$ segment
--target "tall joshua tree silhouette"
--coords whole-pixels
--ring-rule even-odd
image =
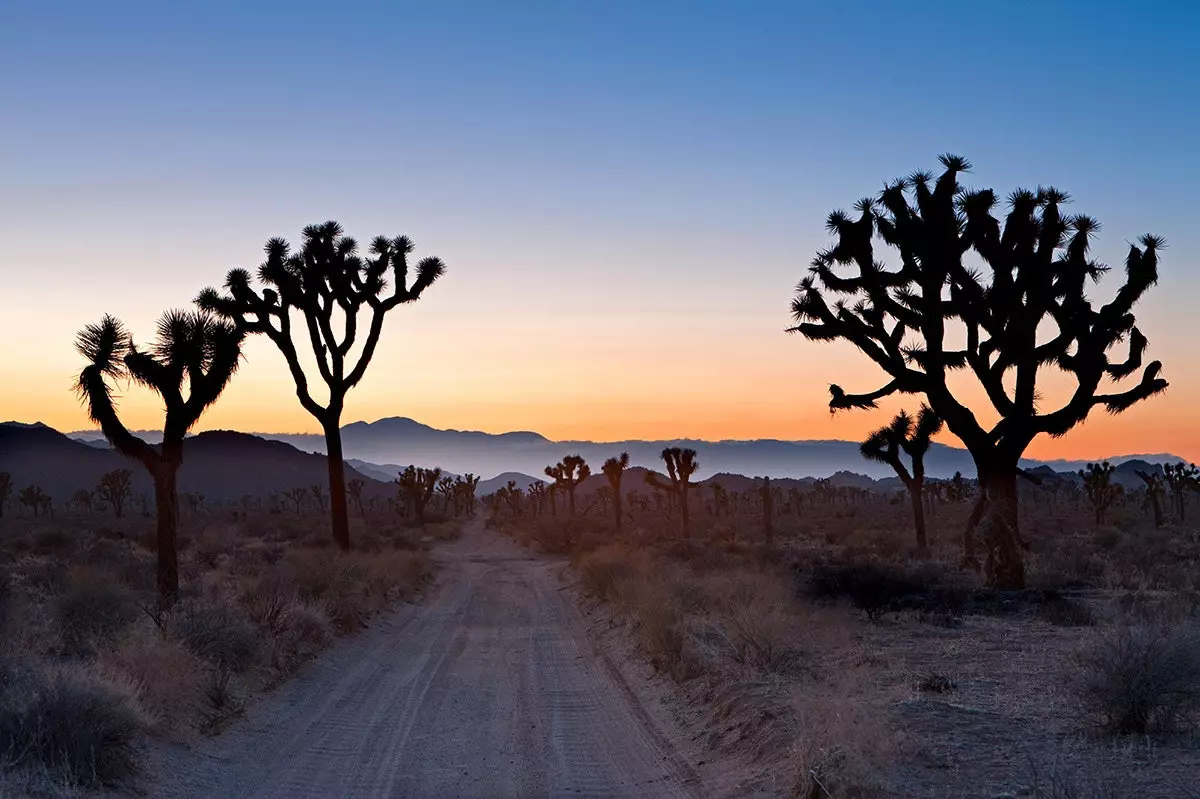
[[[602,466],[602,471],[612,489],[615,520],[615,533],[620,536],[622,526],[622,496],[621,489],[622,477],[630,462],[630,458],[627,452],[622,452],[620,456],[608,458]]]
[[[410,282],[408,257],[414,246],[407,237],[375,237],[366,256],[360,255],[356,240],[345,236],[337,221],[304,227],[302,247],[295,253],[284,239],[274,238],[265,244],[266,259],[256,274],[263,288],[255,291],[249,272],[237,268],[227,274],[224,295],[209,287],[197,297],[198,304],[234,322],[240,331],[265,334],[286,358],[300,403],[321,425],[326,439],[333,535],[338,546],[344,550],[350,547],[341,420],[347,393],[362,380],[378,344],[386,314],[400,305],[415,301],[446,271],[442,260],[430,256],[417,262],[415,278]],[[297,350],[296,335],[307,340],[329,397],[323,406],[313,396]],[[359,316],[365,308],[371,319],[360,342]],[[293,313],[298,313],[305,325],[299,333],[293,329]],[[341,320],[341,331],[335,331],[335,319]],[[357,344],[362,344],[356,360],[353,355]],[[384,296],[390,282],[391,296]]]
[[[115,449],[143,464],[154,482],[156,507],[157,585],[160,610],[170,607],[179,596],[176,534],[178,514],[177,475],[183,460],[183,438],[210,405],[216,402],[239,366],[242,335],[235,327],[205,312],[175,310],[165,313],[158,322],[156,341],[146,350],[137,349],[122,322],[108,315],[98,323],[86,327],[77,336],[76,347],[88,362],[78,379],[76,388],[91,417]],[[155,448],[131,433],[120,419],[109,382],[129,378],[157,393],[166,407],[161,447]],[[183,396],[186,381],[188,397]]]
[[[555,485],[567,492],[569,504],[569,514],[574,517],[576,508],[575,497],[576,487],[591,475],[590,467],[580,455],[569,455],[557,464],[545,467],[545,474],[555,481]]]
[[[793,301],[794,331],[812,340],[848,340],[879,366],[889,379],[877,390],[857,395],[831,385],[831,409],[874,407],[878,399],[899,393],[921,395],[972,454],[988,504],[984,526],[989,584],[1006,588],[1023,587],[1025,576],[1018,524],[1016,478],[1019,458],[1036,435],[1064,435],[1098,406],[1115,414],[1166,389],[1158,360],[1142,366],[1148,339],[1136,328],[1133,307],[1156,279],[1161,238],[1144,235],[1126,256],[1124,281],[1110,302],[1094,308],[1085,291],[1087,280],[1095,280],[1108,269],[1089,257],[1090,239],[1100,226],[1091,217],[1061,213],[1068,195],[1050,187],[1012,192],[1003,221],[992,214],[1000,202],[993,191],[962,189],[958,177],[970,168],[963,158],[945,155],[940,178],[922,171],[886,185],[879,197],[859,201],[856,218],[836,210],[826,222],[837,243],[816,256]],[[947,378],[955,370],[969,370],[982,387],[998,421],[989,428],[952,391]],[[1049,401],[1038,388],[1038,376],[1052,367],[1076,384],[1068,397],[1058,408],[1043,410]],[[877,258],[875,239],[899,253],[899,265],[892,269]],[[1131,387],[1100,392],[1102,380],[1118,382],[1142,369],[1141,381]],[[1109,352],[1122,342],[1128,346],[1124,360],[1114,361]]]
[[[928,547],[923,497],[925,476],[924,458],[929,449],[933,437],[942,427],[942,421],[929,407],[923,405],[915,420],[905,411],[899,412],[889,424],[871,433],[860,445],[860,452],[865,458],[891,466],[909,493],[912,505],[917,546],[922,550]],[[911,470],[903,463],[902,452],[910,458]]]
[[[647,484],[658,490],[675,496],[680,507],[682,536],[687,539],[690,535],[689,490],[691,486],[690,478],[699,467],[696,450],[669,446],[662,451],[661,456],[667,468],[669,483],[663,483],[655,473],[647,473],[645,479]]]

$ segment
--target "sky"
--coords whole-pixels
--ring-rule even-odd
[[[70,384],[82,365],[72,346],[75,331],[106,313],[118,315],[146,342],[162,309],[183,306],[233,266],[257,267],[267,237],[298,239],[304,225],[333,218],[360,240],[407,233],[420,256],[439,255],[449,271],[419,302],[392,313],[367,378],[349,398],[345,421],[405,415],[440,428],[535,431],[558,439],[699,438],[857,438],[918,398],[833,417],[826,408],[828,383],[865,391],[883,384],[876,367],[847,345],[814,343],[785,334],[793,288],[826,238],[824,217],[915,168],[935,169],[939,152],[964,154],[975,166],[967,182],[999,191],[1053,183],[1103,224],[1094,252],[1116,266],[1143,232],[1167,237],[1159,286],[1138,307],[1139,322],[1172,388],[1116,419],[1097,414],[1066,437],[1035,441],[1029,456],[1078,458],[1165,451],[1200,460],[1197,294],[1200,239],[1193,196],[1200,181],[1200,6],[1183,2],[874,3],[728,2],[151,3],[0,0],[0,416],[71,430],[90,427]],[[280,433],[320,429],[298,404],[281,357],[257,339],[228,392],[197,426]],[[122,411],[130,427],[161,427],[161,409],[152,394],[123,388]],[[1103,299],[1115,289],[1108,280],[1093,293]]]

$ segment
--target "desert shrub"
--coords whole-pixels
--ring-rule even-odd
[[[33,555],[64,556],[73,552],[76,546],[76,537],[70,534],[59,526],[45,528],[36,532],[33,539]]]
[[[241,593],[241,603],[251,620],[261,627],[268,630],[273,634],[278,634],[284,626],[288,612],[295,596],[295,584],[290,575],[282,570],[274,569],[253,580]]]
[[[1053,625],[1063,627],[1079,627],[1092,625],[1095,621],[1094,615],[1090,608],[1081,602],[1065,597],[1053,596],[1043,602],[1038,604],[1035,609],[1036,617]]]
[[[238,673],[246,670],[252,663],[258,647],[258,633],[252,623],[236,609],[228,605],[197,600],[183,603],[170,621],[171,635],[188,650],[223,673]]]
[[[62,641],[68,652],[81,653],[94,649],[96,645],[111,641],[137,618],[139,612],[133,593],[110,573],[88,566],[78,566],[71,570],[62,591],[56,599],[56,607]]]
[[[57,594],[63,589],[67,581],[68,573],[59,561],[51,559],[28,559],[20,565],[25,584],[36,591],[43,592],[47,594]]]
[[[272,656],[272,665],[281,672],[288,673],[326,647],[334,635],[334,628],[324,608],[319,603],[294,603],[287,610],[283,617],[283,625],[275,640]]]
[[[1106,731],[1116,734],[1141,734],[1172,731],[1195,721],[1200,710],[1200,628],[1193,622],[1172,625],[1160,622],[1122,622],[1103,631],[1077,653],[1074,659],[1075,674],[1073,680],[1080,705],[1085,717]]]
[[[956,592],[939,592],[937,602],[931,603],[927,600],[938,583],[939,574],[930,569],[910,569],[900,565],[868,561],[853,561],[848,563],[822,563],[814,565],[809,576],[808,591],[813,598],[827,600],[848,598],[854,606],[864,611],[871,619],[878,619],[887,611],[907,609],[933,610],[932,605],[955,605],[960,599]]]
[[[204,663],[180,642],[160,635],[156,630],[139,628],[122,638],[115,648],[101,652],[100,663],[129,677],[137,688],[138,700],[153,727],[165,733],[185,733],[191,726],[203,702]]]
[[[585,593],[605,601],[612,600],[616,595],[622,580],[627,579],[631,572],[630,553],[625,549],[614,544],[598,549],[586,555],[580,560],[578,569],[582,587]]]
[[[67,782],[92,787],[116,784],[132,776],[137,769],[136,742],[141,726],[141,717],[130,690],[87,673],[60,669],[39,670],[26,666],[0,666],[0,759],[13,767],[43,769]]]
[[[735,662],[760,673],[771,674],[785,674],[795,671],[802,663],[802,653],[792,640],[793,631],[787,620],[778,609],[772,610],[753,605],[732,612],[726,616],[723,624],[725,640],[729,643],[730,652]]]

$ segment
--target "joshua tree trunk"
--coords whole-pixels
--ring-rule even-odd
[[[615,531],[617,536],[620,536],[622,529],[622,499],[618,483],[618,489],[614,493],[614,497],[613,501],[615,518]]]
[[[158,606],[161,611],[168,610],[178,600],[179,586],[177,546],[178,505],[177,488],[177,474],[180,463],[177,452],[169,456],[164,452],[164,459],[152,473],[155,491],[157,521],[156,526]]]
[[[764,530],[764,538],[767,548],[773,547],[773,498],[771,492],[770,478],[765,476],[762,491],[763,518]]]
[[[338,547],[343,551],[350,550],[348,510],[345,479],[345,470],[342,441],[339,420],[336,415],[331,414],[323,426],[326,440],[333,538]]]
[[[1023,558],[1018,522],[1017,468],[1015,464],[979,469],[981,481],[987,493],[987,505],[983,528],[984,541],[987,548],[985,571],[990,586],[1000,589],[1011,590],[1024,588],[1025,581]]]
[[[975,540],[975,532],[981,521],[987,506],[987,497],[980,482],[980,494],[973,506],[963,533],[963,568],[971,568],[978,572],[980,566],[976,553]]]
[[[573,487],[568,490],[569,504],[569,515],[573,517],[576,513],[575,492]]]
[[[908,486],[912,505],[917,546],[919,550],[924,551],[928,548],[923,491],[923,480],[915,479]]]

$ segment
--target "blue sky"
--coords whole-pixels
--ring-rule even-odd
[[[63,424],[75,401],[58,396],[76,364],[69,345],[74,328],[109,310],[145,330],[160,308],[184,302],[234,264],[253,265],[268,235],[296,236],[303,223],[334,217],[360,238],[404,231],[450,264],[449,277],[403,320],[384,355],[413,366],[403,385],[372,373],[356,409],[363,418],[396,412],[461,427],[530,428],[572,437],[621,427],[672,435],[719,435],[722,428],[790,438],[822,424],[819,437],[850,435],[875,419],[830,424],[822,414],[825,383],[875,381],[852,354],[783,337],[791,288],[823,238],[823,216],[949,150],[971,158],[980,186],[1060,185],[1104,225],[1096,251],[1118,264],[1130,239],[1154,231],[1171,242],[1161,288],[1143,306],[1155,356],[1164,358],[1175,395],[1142,420],[1186,417],[1182,397],[1200,398],[1190,343],[1178,333],[1191,324],[1200,241],[1190,194],[1199,181],[1200,7],[1189,3],[647,3],[620,2],[311,4],[10,2],[0,3],[0,211],[6,221],[0,256],[9,305],[0,335],[37,323],[48,332],[4,365],[30,374],[29,403]],[[259,424],[290,397],[283,372],[265,351],[251,353],[265,364],[232,390],[247,424]],[[711,385],[714,360],[726,365],[721,391],[706,391],[692,417],[668,406],[660,382]],[[48,270],[60,282],[54,307],[43,308]]]

